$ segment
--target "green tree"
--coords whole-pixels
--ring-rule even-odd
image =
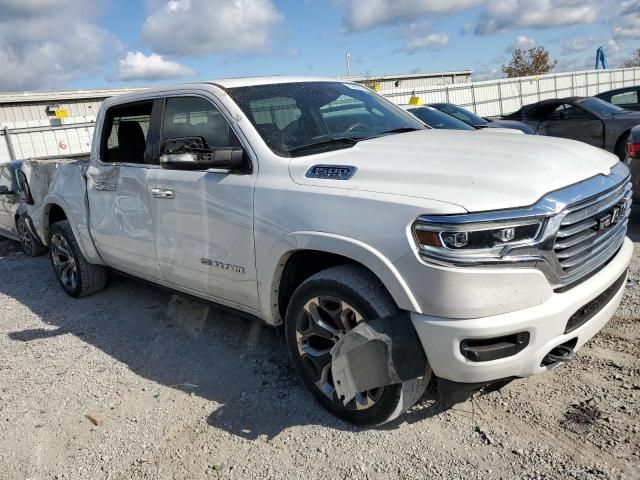
[[[506,64],[502,65],[502,72],[509,78],[545,74],[551,71],[558,63],[558,59],[551,59],[549,52],[543,46],[537,46],[526,50],[517,49],[513,52],[511,60]]]
[[[640,67],[640,49],[637,49],[630,58],[629,58],[623,63],[623,67],[626,68]]]

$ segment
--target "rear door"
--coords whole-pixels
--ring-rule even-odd
[[[157,142],[153,137],[153,124],[158,121],[154,115],[154,101],[150,100],[113,106],[106,112],[101,133],[100,158],[92,163],[87,173],[87,186],[90,209],[89,223],[94,241],[102,257],[110,266],[149,279],[162,279],[155,253],[153,226],[149,203],[147,179],[153,158],[153,149]]]
[[[538,127],[539,134],[570,139],[581,141],[600,148],[604,147],[604,125],[602,121],[590,112],[577,105],[565,103],[561,104],[542,121]]]
[[[211,170],[193,171],[167,169],[157,166],[149,172],[149,197],[155,234],[155,247],[160,267],[166,281],[176,286],[223,303],[248,307],[255,310],[259,308],[256,278],[253,227],[253,196],[256,172],[245,174]],[[187,137],[201,137],[209,148],[242,146],[239,139],[224,114],[221,105],[215,105],[215,98],[193,95],[167,97],[163,117],[160,154],[163,140]]]

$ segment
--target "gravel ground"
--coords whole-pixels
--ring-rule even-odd
[[[0,479],[301,478],[460,478],[564,478],[583,479],[640,478],[640,247],[636,253],[624,302],[609,325],[582,350],[575,361],[543,375],[514,382],[503,389],[444,411],[429,392],[420,404],[395,423],[379,429],[359,430],[335,419],[318,407],[298,382],[290,364],[279,331],[208,305],[130,279],[116,278],[105,292],[80,300],[69,299],[57,285],[46,257],[27,258],[17,253],[17,244],[0,240]],[[640,223],[630,231],[637,247],[640,242]]]

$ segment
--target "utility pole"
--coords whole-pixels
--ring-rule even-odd
[[[348,77],[351,77],[351,60],[352,58],[350,53],[348,52],[346,52],[345,57],[346,60],[347,74]]]

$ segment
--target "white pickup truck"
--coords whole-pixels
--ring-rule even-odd
[[[54,175],[48,194],[32,219],[37,235],[49,247],[52,264],[64,291],[77,298],[105,288],[109,268],[254,315],[272,325],[284,325],[287,346],[302,380],[323,406],[340,417],[362,426],[392,421],[419,399],[430,379],[437,378],[444,392],[473,390],[540,373],[567,360],[608,322],[622,298],[633,244],[625,237],[632,195],[628,168],[611,154],[579,142],[545,137],[430,129],[376,93],[352,82],[319,78],[267,77],[223,80],[148,90],[105,100],[98,114],[90,161],[62,164]]]

